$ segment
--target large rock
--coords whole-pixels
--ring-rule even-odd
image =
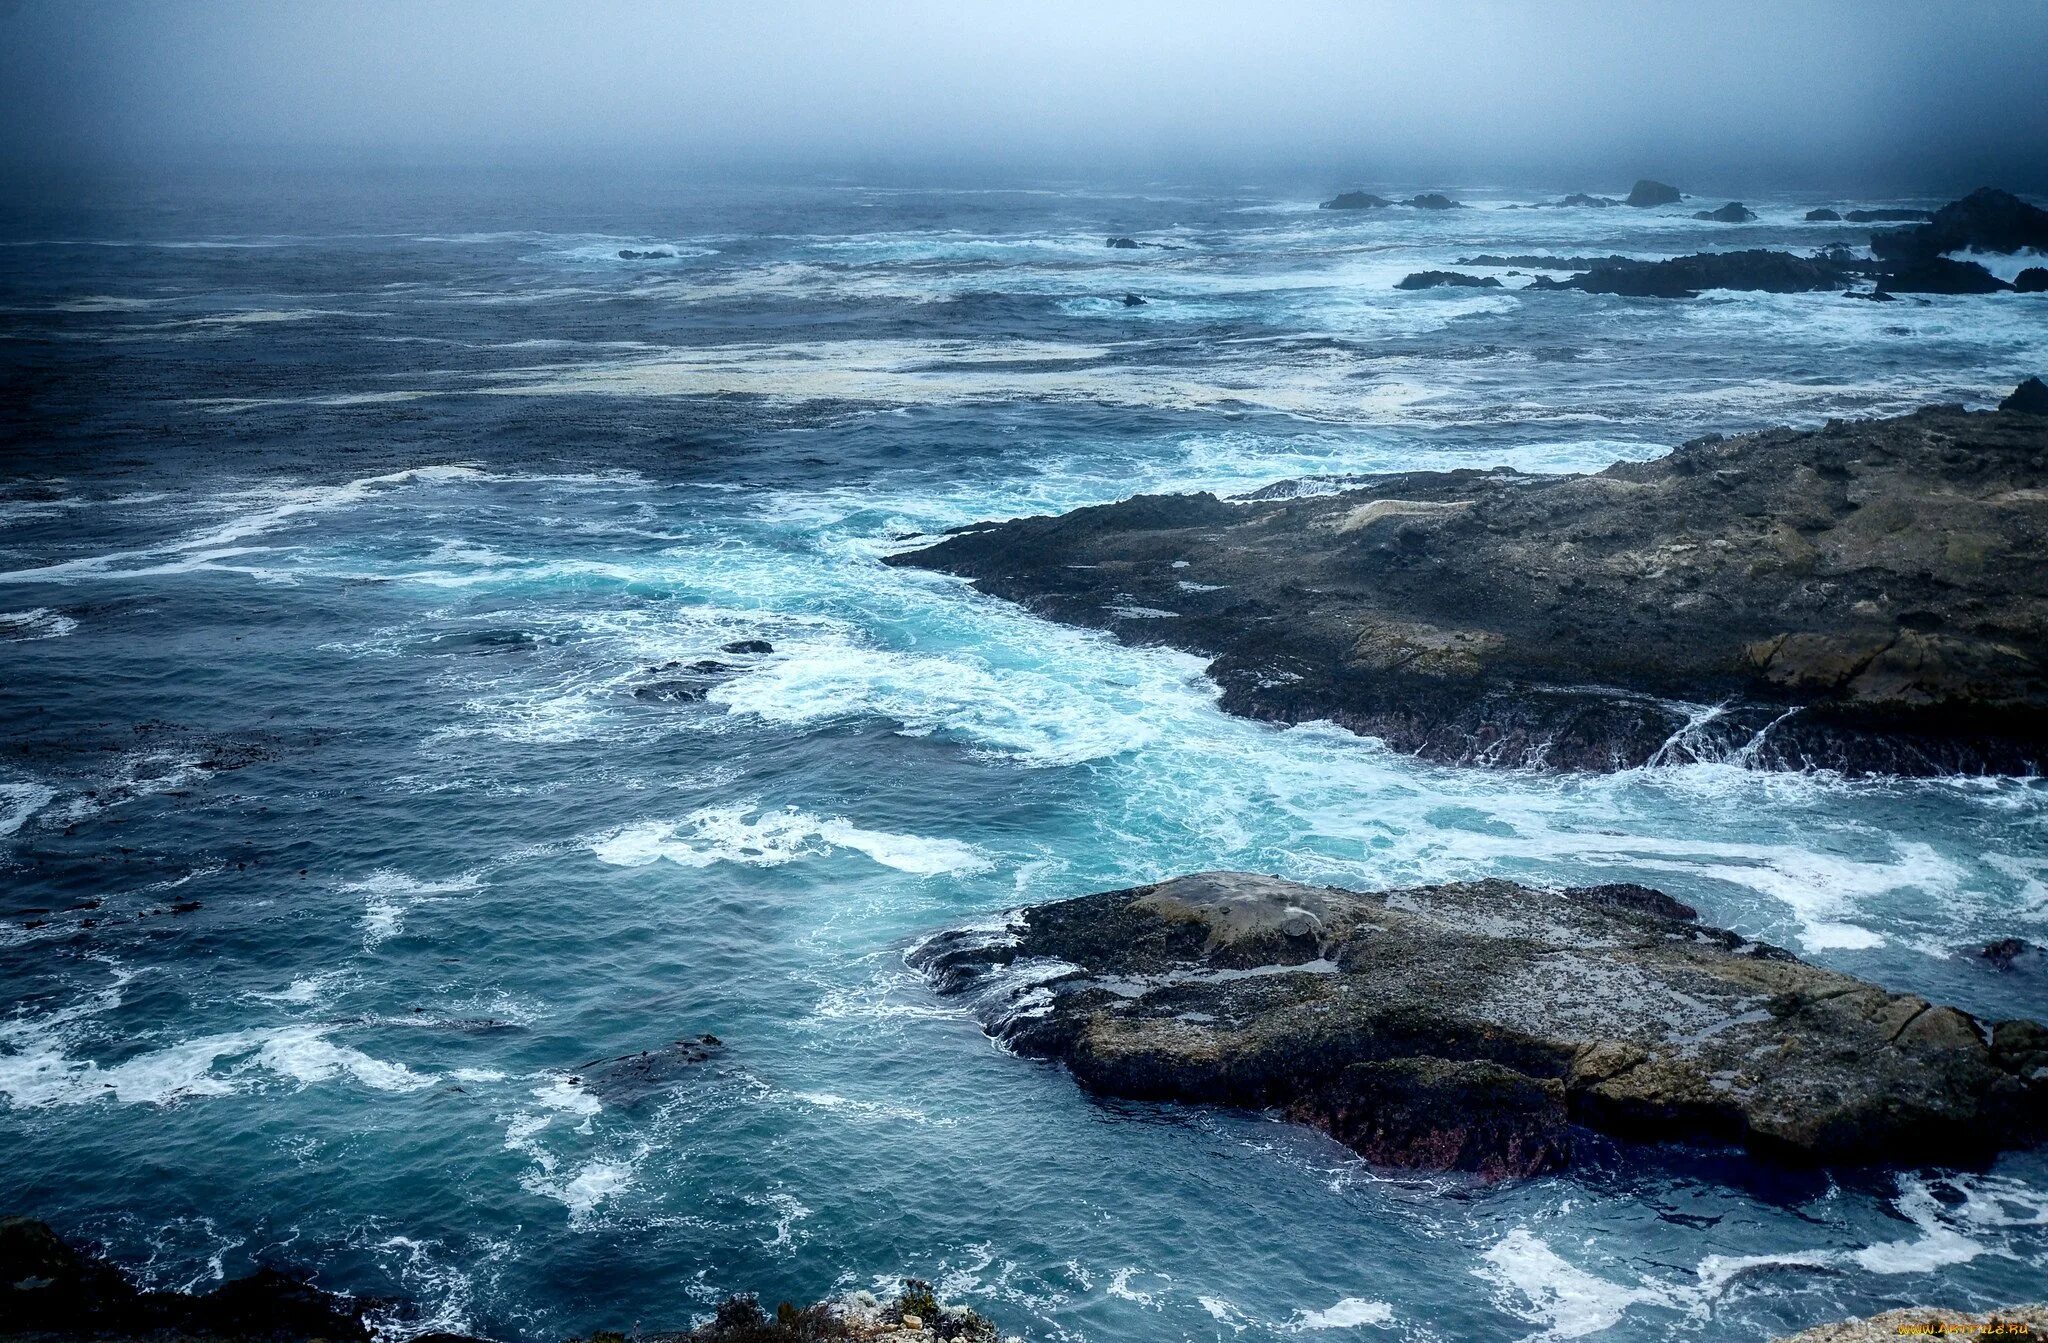
[[[1981,265],[1940,256],[1931,256],[1899,264],[1885,274],[1880,282],[1882,288],[1891,292],[1975,295],[1998,292],[2013,288]]]
[[[1932,220],[1933,216],[1929,211],[1913,209],[1850,210],[1843,218],[1848,222],[1860,223],[1883,222],[1903,222]]]
[[[2028,249],[2048,251],[2048,212],[2004,191],[1986,187],[1937,210],[1930,221],[1915,228],[1884,231],[1872,235],[1872,252],[1886,260],[1906,262],[1936,257],[1949,252],[1967,250],[2008,254]]]
[[[42,1222],[12,1216],[0,1223],[0,1333],[66,1338],[117,1336],[201,1337],[214,1340],[328,1340],[332,1343],[367,1343],[371,1335],[362,1321],[362,1305],[312,1287],[303,1276],[267,1267],[198,1295],[139,1290],[111,1264],[70,1247]]]
[[[1414,196],[1401,203],[1412,207],[1433,210],[1441,210],[1464,208],[1460,202],[1440,193],[1427,193]]]
[[[1698,220],[1729,223],[1742,223],[1755,221],[1758,216],[1741,203],[1732,201],[1715,210],[1696,212],[1693,217]]]
[[[2015,390],[2000,402],[1999,410],[2009,412],[2015,412],[2039,416],[2048,416],[2048,386],[2040,377],[2029,377],[2016,386]]]
[[[1684,196],[1675,188],[1663,183],[1648,179],[1641,179],[1636,182],[1625,202],[1629,206],[1644,208],[1680,203]]]
[[[1362,191],[1344,192],[1330,200],[1322,203],[1318,208],[1330,210],[1354,210],[1387,208],[1396,204],[1392,200]]]
[[[1410,274],[1397,283],[1394,287],[1401,290],[1416,290],[1447,286],[1453,287],[1502,288],[1499,278],[1481,277],[1446,271],[1424,271]]]
[[[1148,496],[1068,514],[981,525],[889,562],[948,571],[1047,616],[1208,655],[1226,710],[1275,721],[1331,720],[1410,752],[1452,761],[1598,770],[1697,758],[1894,773],[2039,772],[2048,755],[2048,489],[2048,417],[1933,406],[1905,417],[1695,441],[1662,458],[1585,475],[1525,475],[1506,468],[1360,477],[1340,492],[1304,498],[1282,487],[1232,503],[1208,495]]]
[[[2048,292],[2048,267],[2029,267],[2020,271],[2015,279],[2013,287],[2017,292],[2026,293]]]
[[[911,955],[944,992],[967,995],[989,1031],[1020,1054],[1063,1060],[1086,1087],[1105,1094],[1276,1109],[1324,1130],[1376,1162],[1517,1177],[1571,1164],[1580,1126],[1627,1139],[1727,1141],[1775,1158],[1826,1164],[1970,1162],[2048,1133],[2048,1028],[2022,1020],[1988,1026],[1962,1012],[1803,963],[1787,953],[1693,921],[1691,910],[1654,890],[1626,885],[1547,892],[1497,880],[1364,893],[1220,871],[1015,911],[998,934],[982,928],[935,936]]]
[[[1828,254],[1805,257],[1763,248],[1729,252],[1699,253],[1658,262],[1611,259],[1568,281],[1543,281],[1533,287],[1545,289],[1578,289],[1586,292],[1641,297],[1691,298],[1707,288],[1787,293],[1846,288],[1867,271],[1867,266],[1844,256]]]
[[[1814,209],[1807,212],[1804,217],[1807,222],[1840,222],[1844,216],[1832,209],[1823,207]]]

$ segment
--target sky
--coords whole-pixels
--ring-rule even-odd
[[[1940,190],[1989,183],[2048,191],[2048,0],[1426,0],[1337,3],[1116,0],[751,0],[579,0],[0,0],[0,157],[18,164],[178,161],[253,155],[462,162],[644,162],[747,170],[1122,172],[1192,176],[1307,174],[1329,181],[1544,182],[1563,189],[1624,187],[1637,175],[1813,185],[1871,183]]]

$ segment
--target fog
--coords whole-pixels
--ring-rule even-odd
[[[15,164],[175,161],[234,155],[434,162],[629,162],[748,171],[1132,173],[1249,178],[1284,173],[1333,185],[1395,180],[1614,189],[1643,174],[1722,186],[1865,184],[1940,191],[1992,181],[2019,189],[2048,189],[2048,3],[2038,0],[1668,3],[1653,0],[1565,3],[963,3],[516,3],[476,0],[275,3],[271,0],[19,0],[0,11],[0,153]]]

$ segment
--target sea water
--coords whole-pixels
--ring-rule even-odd
[[[1598,469],[1699,435],[1995,399],[2048,364],[2048,295],[1860,302],[1829,294],[1634,300],[1492,288],[1396,292],[1394,280],[1480,252],[1668,256],[1707,247],[1861,245],[1868,230],[1801,219],[1818,198],[1749,199],[1761,221],[1733,228],[1670,211],[1501,209],[1587,184],[1457,192],[1472,209],[1329,212],[1287,186],[716,186],[681,179],[443,175],[178,180],[15,193],[0,250],[0,361],[9,385],[0,512],[0,1206],[97,1242],[151,1285],[200,1289],[269,1261],[309,1267],[324,1286],[376,1298],[387,1334],[451,1328],[538,1342],[598,1328],[683,1327],[730,1291],[799,1301],[919,1275],[1034,1340],[1748,1338],[1912,1302],[1974,1307],[2039,1296],[2048,1260],[2048,1158],[2023,1153],[1976,1172],[1797,1173],[1711,1149],[1592,1147],[1573,1173],[1494,1185],[1369,1167],[1329,1140],[1258,1114],[1092,1099],[1056,1066],[1005,1056],[903,965],[919,937],[1019,905],[1220,866],[1362,887],[1495,875],[1541,884],[1640,880],[1817,962],[1993,1017],[2048,1014],[2048,975],[1994,970],[1966,950],[1998,936],[2048,940],[2048,787],[2026,779],[1849,779],[1700,759],[1599,777],[1435,767],[1323,724],[1284,730],[1223,715],[1197,658],[1062,627],[882,557],[953,526],[1175,490],[1243,491],[1282,479],[1423,468]],[[608,1100],[573,1081],[587,1064],[708,1033],[725,1048],[656,1095]],[[664,663],[723,662],[701,702],[636,698]]]

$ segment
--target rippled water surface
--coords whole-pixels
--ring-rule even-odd
[[[674,1326],[733,1289],[799,1299],[917,1273],[1035,1340],[1741,1338],[1915,1301],[1971,1306],[2038,1295],[2048,1261],[2048,1160],[1824,1179],[1696,1150],[1606,1151],[1575,1174],[1491,1187],[1370,1169],[1335,1144],[1260,1116],[1090,1100],[1057,1068],[1003,1056],[901,963],[920,935],[1014,905],[1221,865],[1362,886],[1494,874],[1543,883],[1642,880],[1820,962],[1993,1016],[2048,1015],[2048,977],[1992,971],[1955,950],[2000,935],[2048,939],[2048,788],[2023,780],[1844,781],[1703,764],[1586,778],[1427,767],[1332,728],[1277,729],[1222,716],[1196,659],[1049,625],[943,577],[884,568],[878,557],[944,527],[1171,489],[1243,490],[1291,476],[1422,467],[1596,468],[1704,433],[1992,399],[2048,362],[2048,297],[2009,295],[1876,305],[1820,295],[1638,300],[1506,290],[1393,291],[1394,279],[1478,252],[1635,253],[1864,241],[1856,227],[1800,222],[1812,199],[1751,200],[1763,221],[1734,229],[1659,212],[1496,209],[1331,213],[1280,190],[898,190],[474,179],[200,184],[10,207],[0,257],[0,361],[8,383],[0,505],[0,1204],[96,1239],[155,1284],[202,1285],[271,1257],[315,1266],[327,1286],[414,1302],[383,1317],[394,1334],[451,1326],[535,1341],[595,1327]],[[570,1082],[587,1063],[710,1032],[726,1047],[666,1090],[606,1099]],[[701,701],[633,693],[681,675],[711,687]],[[1111,251],[1112,232],[1173,246]]]

